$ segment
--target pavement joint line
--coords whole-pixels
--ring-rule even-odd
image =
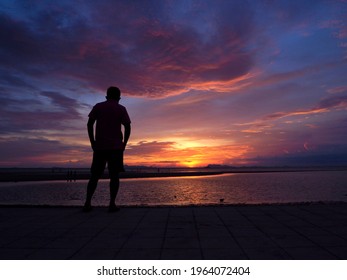
[[[237,209],[237,210],[240,214],[241,215],[252,224],[255,228],[261,232],[275,244],[276,246],[282,250],[287,254],[293,259],[294,259],[292,255],[287,252],[287,250],[278,244],[278,242],[267,233],[264,231],[251,220],[248,216],[241,212]],[[269,217],[274,220],[279,221],[275,219],[270,215],[269,215],[265,212],[260,209],[259,209],[263,214]]]
[[[44,248],[49,244],[54,242],[60,238],[62,238],[66,234],[70,232],[76,228],[80,225],[89,220],[93,217],[89,216],[84,220],[81,220],[80,222],[66,230],[64,233],[62,233],[45,245],[40,248],[36,250],[27,256],[29,257],[34,254],[40,250]],[[68,217],[72,217],[76,215],[76,212],[72,212],[59,218],[58,220],[63,220],[67,218]],[[68,259],[70,259],[80,250],[78,250],[74,252]],[[52,222],[48,224],[48,226],[53,224],[57,221],[52,221]],[[84,246],[82,244],[82,247],[87,246],[85,245],[89,242],[88,240]]]
[[[102,227],[97,233],[88,239],[88,241],[87,241],[78,249],[71,255],[69,259],[71,259],[76,255],[84,249],[82,248],[84,248],[94,239],[102,232],[107,228],[107,224],[106,226]],[[77,227],[73,227],[70,231],[71,231],[75,228]],[[80,225],[82,222],[79,224]]]
[[[303,234],[294,227],[291,227],[284,223],[282,221],[275,218],[260,209],[260,211],[271,218],[275,220],[286,227],[287,228],[292,230],[298,234],[300,236],[308,240],[314,244],[319,248],[327,252],[331,255],[338,259],[340,258],[333,253],[328,250],[324,247],[320,245],[320,244],[309,238],[305,235]],[[270,236],[268,236],[275,244],[283,249],[293,258],[293,257],[286,249],[281,246]],[[309,222],[307,220],[299,217],[295,215],[290,215],[293,216],[297,219],[299,219],[305,222]],[[311,224],[319,228],[321,227],[319,227],[313,224]],[[288,211],[284,210],[288,214],[289,214]]]
[[[164,246],[166,239],[168,227],[169,221],[171,210],[170,208],[167,214],[165,226],[163,239],[162,242],[159,255],[159,259],[162,259],[163,252],[164,250]]]
[[[214,209],[214,211],[219,219],[230,235],[236,243],[239,248],[240,248],[241,252],[245,255],[248,260],[250,259],[248,255],[237,239],[234,235],[230,229],[226,224],[218,212],[217,210],[216,212],[216,208],[212,208]]]
[[[114,259],[116,259],[118,255],[122,250],[129,240],[133,235],[139,227],[139,226],[146,216],[150,211],[149,208],[147,208],[144,214],[139,220],[138,222],[131,232],[127,237],[123,243],[114,255],[113,258]]]
[[[36,249],[36,250],[31,253],[29,253],[28,257],[36,253],[47,246],[48,245],[63,237],[68,233],[79,227],[79,226],[87,221],[92,219],[92,217],[88,215],[86,218],[87,219],[82,220],[78,223],[77,223],[73,226],[69,228],[64,232],[57,236],[51,240],[46,244],[41,247]],[[76,212],[73,212],[66,215],[59,217],[59,219],[55,220],[44,226],[41,228],[46,228],[47,226],[54,225],[57,221],[62,220],[62,221],[68,217],[72,217],[76,215]],[[85,244],[80,247],[81,248],[77,250],[67,259],[70,259],[82,249],[96,236],[102,231],[105,229],[103,228],[94,236],[89,239]],[[37,230],[35,231],[40,231],[38,230]]]
[[[15,244],[16,243],[20,240],[24,238],[26,238],[31,234],[43,228],[44,226],[39,227],[41,228],[37,228],[27,233],[23,236],[19,236],[11,241],[10,241],[7,243],[2,245],[1,248],[5,248],[9,246],[11,246],[11,244]],[[20,228],[23,223],[24,222],[22,222],[15,225],[14,228]],[[33,217],[27,221],[24,221],[28,223],[29,222],[35,220],[35,218]],[[34,252],[40,249],[41,248],[36,248],[36,250],[34,250]],[[28,258],[30,255],[30,253],[28,253],[27,256]],[[51,241],[47,241],[47,244],[49,243]],[[44,245],[40,246],[43,247],[46,245],[46,244]]]
[[[42,229],[47,227],[48,226],[53,225],[58,221],[55,219],[53,220],[52,220],[47,224],[42,225],[41,227],[37,228],[24,236],[20,236],[6,244],[6,245],[1,246],[4,247],[9,246],[14,243],[18,242],[20,239],[25,238],[32,234],[41,230]],[[61,236],[67,232],[63,233],[59,236],[58,236],[47,242],[47,244],[43,245],[39,248],[38,248],[31,253],[28,254],[28,257],[33,254],[39,250],[43,248],[48,244],[55,241],[57,239]],[[15,228],[20,228],[22,223],[15,225]],[[32,221],[37,220],[33,217],[29,220]],[[65,214],[63,218],[60,217],[59,219],[64,219],[66,216]],[[73,214],[66,215],[69,216],[75,215]],[[27,220],[26,222],[28,222]]]
[[[197,209],[192,209],[194,224],[197,235],[198,245],[199,243],[199,248],[202,260],[203,259],[205,259],[201,243],[201,240],[197,224],[196,214],[194,210],[195,210]]]
[[[312,240],[302,233],[294,228],[287,225],[281,221],[275,218],[261,210],[259,211],[261,211],[266,215],[272,218],[289,229],[292,230],[302,237],[308,240],[324,251],[328,252],[331,255],[338,259],[340,259],[337,255],[328,250],[327,248],[320,245],[319,243]],[[284,209],[283,211],[284,211],[288,214],[295,217],[297,219],[299,219],[305,222],[310,222],[307,220],[302,218],[295,215],[290,214],[289,212]],[[283,248],[273,239],[269,236],[276,244],[277,245],[283,249],[294,259],[292,255],[284,248]],[[319,228],[321,228],[311,223],[309,223]]]
[[[328,218],[332,215],[326,213],[320,214],[319,214],[315,212],[311,210],[313,209],[308,209],[307,207],[303,208],[304,207],[299,206],[299,209],[302,211],[309,213],[318,217],[322,216]],[[340,212],[334,211],[329,210],[329,212],[335,213],[339,213]]]
[[[313,226],[324,230],[328,233],[332,234],[331,232],[327,230],[323,227],[316,225],[318,224],[313,223],[309,220],[305,218],[299,217],[301,216],[294,215],[289,212],[285,210],[284,211],[289,215],[295,217],[295,218],[305,222]],[[336,235],[335,233],[334,235]],[[319,215],[318,216],[319,218]]]
[[[318,226],[312,223],[308,220],[307,219],[299,218],[302,219],[304,221],[309,223],[319,228],[328,233],[339,237],[345,240],[347,240],[347,236],[334,233],[323,227]],[[305,211],[311,214],[313,214],[319,217],[320,217],[320,215],[311,211],[308,210],[310,209],[304,209],[301,207],[299,208],[303,210],[301,211]],[[329,211],[336,214],[340,214],[340,212],[338,211]],[[328,220],[330,217],[331,216],[324,215],[324,218],[325,216]],[[347,224],[346,225],[347,227]]]

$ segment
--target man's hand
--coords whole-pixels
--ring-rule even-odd
[[[130,136],[131,132],[131,127],[130,123],[128,124],[124,124],[124,133],[123,148],[123,152],[125,149]]]
[[[94,126],[95,120],[90,118],[89,119],[87,125],[88,134],[92,149],[93,149],[94,152],[95,150],[95,143],[96,145],[94,138]]]
[[[91,147],[93,151],[95,151],[95,147],[96,145],[95,141],[92,141],[91,143]]]
[[[124,142],[122,142],[122,150],[125,151],[126,145],[126,143]]]

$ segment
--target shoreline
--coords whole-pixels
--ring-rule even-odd
[[[264,173],[287,172],[312,172],[335,171],[347,171],[347,167],[342,166],[340,167],[306,167],[302,168],[286,167],[251,167],[222,169],[196,168],[188,169],[163,168],[159,169],[153,168],[144,169],[139,171],[128,171],[120,173],[120,179],[127,179],[156,178],[177,177],[200,176],[208,176],[228,174]],[[67,181],[88,180],[90,177],[89,169],[85,168],[68,169],[66,168],[55,169],[45,168],[25,168],[21,169],[11,168],[0,168],[0,182],[15,182],[38,181]],[[102,179],[109,179],[107,170],[101,178]]]
[[[134,205],[120,205],[119,208],[168,208],[188,208],[195,207],[193,208],[226,207],[250,207],[273,206],[313,206],[317,205],[321,206],[328,205],[347,205],[347,201],[306,201],[308,202],[302,201],[304,202],[285,202],[263,203],[222,203],[200,204],[190,204],[178,205],[170,204],[148,205],[144,204]],[[83,204],[79,205],[52,205],[44,204],[40,205],[26,204],[0,204],[0,208],[54,208],[76,208],[74,209],[82,208]],[[107,209],[109,206],[101,206],[97,205],[92,207],[95,209]]]
[[[67,177],[66,173],[60,174],[38,174],[22,173],[20,174],[0,174],[0,182],[22,182],[45,181],[70,181],[87,180],[91,177],[89,173],[82,173],[74,175]],[[150,172],[126,172],[120,173],[120,179],[130,179],[153,178],[181,177],[196,176],[206,176],[221,175],[227,172],[193,172],[162,172],[158,173]],[[100,179],[108,179],[109,177],[106,172]]]

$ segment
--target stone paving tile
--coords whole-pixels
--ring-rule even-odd
[[[236,237],[236,238],[241,237],[264,237],[266,236],[264,232],[253,226],[244,226],[246,227],[239,226],[241,227],[233,226],[228,226],[228,228],[232,235]]]
[[[235,219],[229,218],[231,219],[226,219],[222,218],[225,226],[232,227],[254,227],[254,226],[251,221],[244,219]]]
[[[163,245],[163,237],[158,237],[160,238],[129,238],[125,244],[122,248],[127,249],[137,249],[135,248],[142,249],[160,249]]]
[[[85,247],[94,248],[106,248],[119,249],[123,247],[127,239],[128,238],[118,238],[113,236],[105,235],[99,235],[92,239],[87,243]]]
[[[64,249],[69,249],[71,248],[77,250],[79,249],[89,242],[91,238],[87,237],[67,237],[64,236],[57,238],[51,242],[46,245],[45,248]]]
[[[156,238],[163,237],[165,234],[165,226],[163,225],[162,227],[158,228],[138,228],[130,234],[135,238]],[[169,235],[167,231],[166,233],[167,237]],[[117,233],[116,229],[115,232],[116,233]],[[189,233],[191,233],[190,230]],[[173,236],[175,236],[174,234]]]
[[[337,236],[325,234],[326,235],[313,235],[309,237],[308,237],[311,241],[321,245],[322,246],[338,246],[347,247],[347,240]]]
[[[227,248],[210,248],[206,250],[203,250],[203,253],[204,259],[209,260],[247,260],[248,258],[246,254],[239,248],[235,249]]]
[[[281,249],[283,248],[263,246],[265,247],[245,248],[244,249],[246,254],[249,259],[254,260],[287,260],[292,258],[290,256],[285,250]]]
[[[298,228],[312,226],[318,226],[313,224],[313,223],[302,220],[300,217],[292,217],[292,218],[285,221],[283,221],[283,224],[289,227],[294,228]]]
[[[26,236],[29,234],[31,234],[37,230],[26,226],[15,226],[17,227],[10,228],[1,232],[0,231],[1,236],[10,237],[14,237],[18,238]]]
[[[51,227],[43,227],[27,235],[29,237],[51,237],[53,238],[58,237],[64,234],[68,233],[68,230],[66,229]]]
[[[19,238],[17,237],[9,235],[11,236],[2,236],[0,232],[1,239],[0,237],[0,251],[2,247],[6,247],[7,245],[12,243],[13,242]]]
[[[171,237],[173,238],[166,237],[164,241],[163,248],[166,249],[195,249],[200,248],[199,240],[195,237],[188,237],[190,238],[184,237]]]
[[[66,249],[48,249],[44,248],[39,250],[34,251],[27,256],[27,259],[34,260],[65,260],[69,259],[75,254],[75,250],[70,248]]]
[[[227,228],[223,226],[215,227],[211,228],[206,226],[207,227],[201,227],[197,229],[198,235],[201,237],[210,237],[221,238],[228,237],[230,236],[230,232]]]
[[[138,228],[139,227],[143,229],[149,229],[149,230],[153,228],[163,228],[165,225],[166,221],[162,221],[158,220],[154,221],[143,220],[138,224]]]
[[[316,246],[316,244],[311,240],[303,236],[299,235],[283,235],[279,236],[273,236],[271,237],[272,239],[277,245],[282,247],[283,248],[303,247],[307,247]]]
[[[74,238],[74,237],[79,238],[88,237],[92,237],[96,235],[100,232],[101,232],[103,228],[91,227],[93,228],[83,227],[74,227],[76,228],[69,229],[69,230],[65,232],[64,236]]]
[[[122,248],[113,258],[113,259],[122,260],[158,260],[160,259],[161,251],[160,249],[151,249],[153,248],[141,249],[138,248],[134,249],[128,249]]]
[[[32,249],[41,248],[48,244],[54,240],[54,238],[50,237],[24,237],[26,238],[21,238],[5,246],[5,248],[17,248]]]
[[[329,232],[333,233],[342,237],[346,237],[347,235],[347,226],[341,226],[336,225],[332,226],[326,227],[324,228]]]
[[[161,259],[166,260],[198,260],[203,259],[203,257],[200,249],[196,249],[188,248],[190,249],[180,248],[178,249],[174,248],[170,248],[164,250],[161,255]]]
[[[299,260],[332,260],[336,259],[336,256],[335,256],[324,249],[316,246],[312,247],[296,247],[286,248],[286,252],[294,259]]]
[[[239,248],[239,246],[237,242],[231,237],[222,237],[224,238],[216,237],[200,237],[200,242],[202,250],[203,249],[222,249],[226,248],[235,249]]]
[[[287,236],[291,236],[298,235],[297,231],[292,229],[285,226],[280,225],[278,226],[274,226],[262,227],[260,228],[261,232],[269,236],[283,236],[281,235]]]
[[[338,258],[343,260],[347,260],[347,246],[339,246],[335,247],[329,246],[327,246],[323,249],[325,249]]]
[[[0,248],[0,259],[3,260],[23,260],[27,259],[29,255],[35,251],[36,250],[31,249],[19,248]]]
[[[108,260],[113,259],[119,249],[109,248],[98,248],[84,247],[71,256],[69,259],[76,260]]]
[[[310,237],[308,236],[322,235],[329,234],[329,230],[328,232],[327,228],[323,228],[314,226],[304,226],[306,227],[301,227],[295,228],[295,231],[301,234]]]
[[[243,248],[256,248],[261,246],[262,247],[266,247],[270,248],[273,247],[277,247],[276,243],[275,243],[269,238],[265,236],[254,236],[248,237],[244,236],[246,237],[237,237],[236,240],[238,243]]]
[[[190,238],[188,237],[195,238],[197,235],[197,231],[195,227],[178,227],[174,228],[168,228],[165,235],[168,238],[181,237],[185,237]]]

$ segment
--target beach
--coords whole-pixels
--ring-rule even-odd
[[[106,207],[95,207],[91,213],[83,213],[80,207],[46,207],[0,206],[1,227],[0,232],[0,259],[15,260],[35,259],[40,260],[94,260],[99,259],[148,260],[220,259],[249,260],[332,260],[347,259],[347,203],[302,203],[300,204],[242,205],[166,207],[123,207],[118,213],[108,213]]]

